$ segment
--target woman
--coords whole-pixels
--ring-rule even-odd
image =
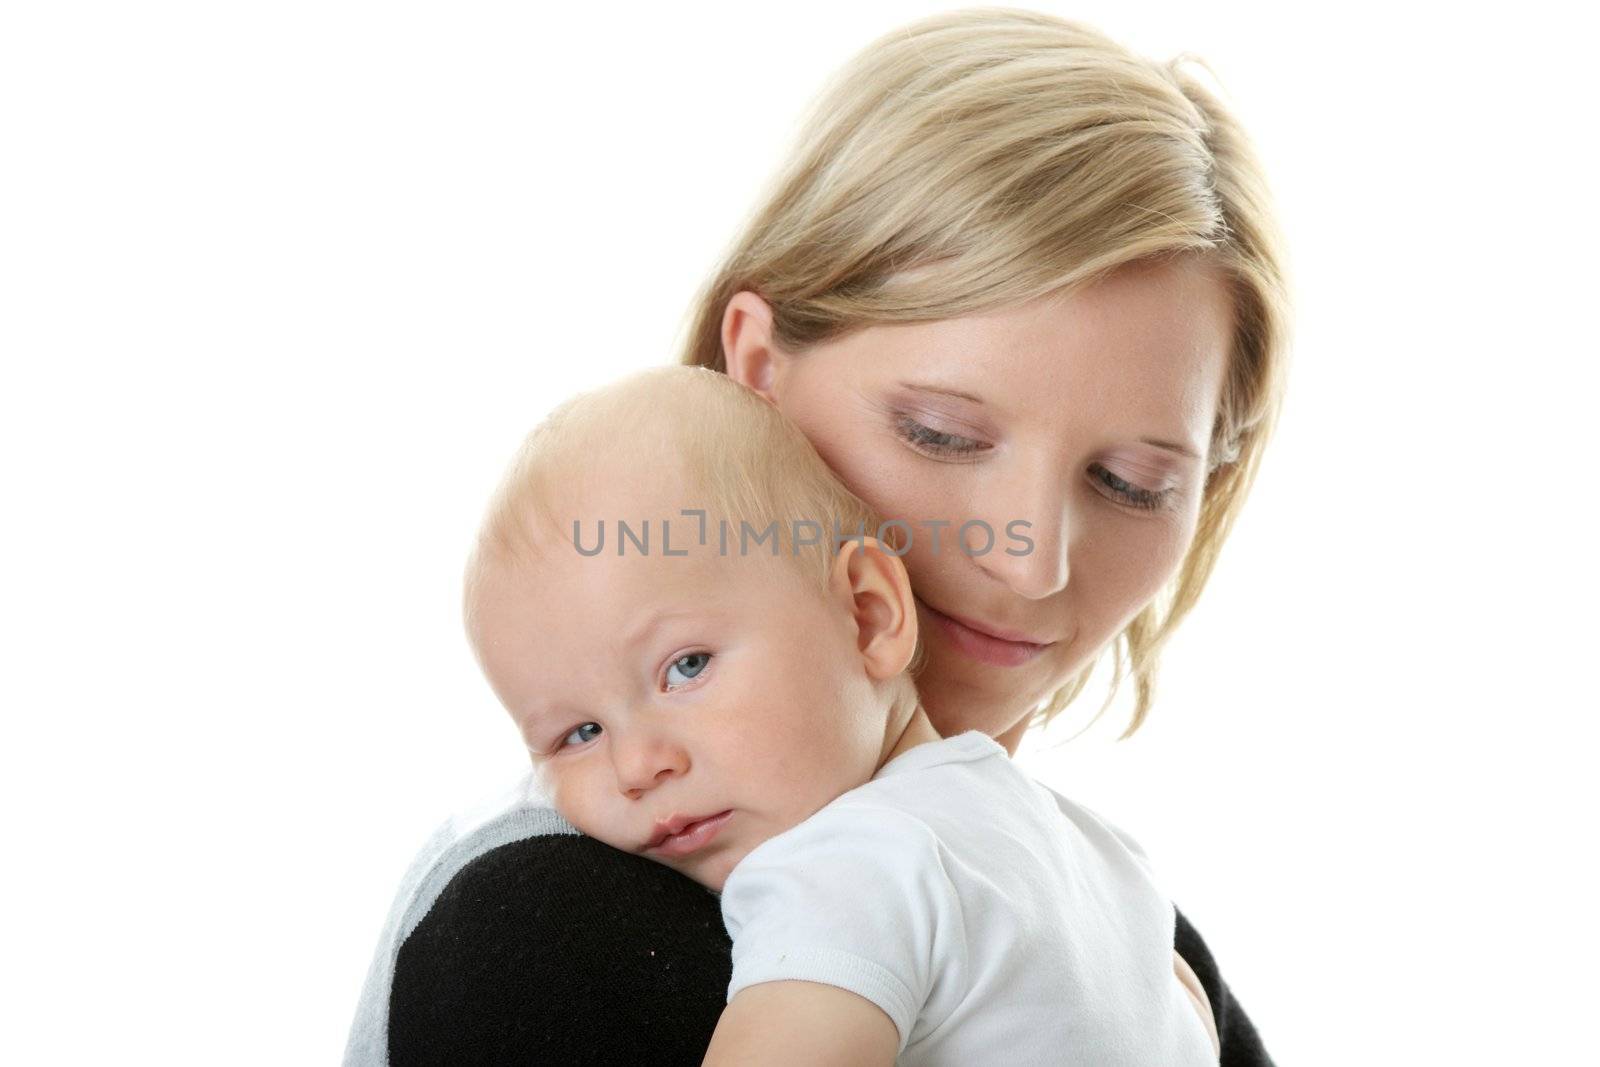
[[[1140,60],[1087,28],[1032,13],[983,11],[943,14],[890,35],[862,52],[818,103],[794,157],[699,301],[684,360],[724,370],[786,411],[856,494],[914,531],[907,562],[928,647],[918,692],[941,733],[983,728],[1013,752],[1026,729],[1049,720],[1081,691],[1098,656],[1112,646],[1116,681],[1133,680],[1136,730],[1151,706],[1157,652],[1198,596],[1256,469],[1279,400],[1287,316],[1281,258],[1261,175],[1236,124],[1185,72]],[[664,867],[596,845],[521,791],[497,809],[444,827],[408,874],[368,981],[346,1062],[699,1062],[722,1006],[730,962],[716,899]],[[1174,947],[1197,973],[1215,1014],[1225,1065],[1271,1063],[1200,938],[1179,914]]]

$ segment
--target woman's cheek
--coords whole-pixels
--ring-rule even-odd
[[[863,455],[840,449],[834,458],[833,468],[851,491],[872,507],[884,520],[898,519],[911,525],[914,534],[920,532],[920,523],[926,519],[940,517],[925,514],[927,494],[916,491],[928,481],[927,475],[912,468],[905,460],[916,457],[894,455],[894,451],[905,452],[897,448],[882,456]]]
[[[1120,542],[1122,550],[1120,565],[1123,575],[1123,601],[1119,613],[1125,623],[1152,601],[1175,575],[1192,540],[1195,527],[1193,519],[1180,513],[1170,516],[1133,519],[1143,525],[1139,536],[1126,538]]]
[[[1168,549],[1164,571],[1163,586],[1175,575],[1192,545],[1198,527],[1199,511],[1198,502],[1175,513],[1173,518],[1172,527],[1167,539]]]

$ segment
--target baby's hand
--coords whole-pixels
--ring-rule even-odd
[[[1220,1059],[1220,1040],[1209,1000],[1199,980],[1182,956],[1175,949],[1173,954],[1175,974],[1186,990],[1195,1009],[1199,1014],[1203,1024],[1211,1040],[1214,1052]]]

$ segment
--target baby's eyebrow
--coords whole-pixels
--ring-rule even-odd
[[[658,629],[666,623],[679,618],[692,618],[701,613],[692,610],[680,609],[663,609],[648,615],[625,634],[621,649],[625,652],[630,652],[638,648],[644,641],[653,636]]]
[[[538,757],[537,744],[533,739],[542,730],[548,728],[548,716],[535,712],[530,712],[521,716],[517,717],[515,721],[526,749],[532,754]]]

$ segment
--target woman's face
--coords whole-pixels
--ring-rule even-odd
[[[772,344],[769,307],[754,292],[735,295],[723,319],[723,340],[730,375],[773,400],[802,430],[843,481],[886,519],[902,519],[911,532],[905,556],[929,659],[917,685],[930,719],[943,734],[981,728],[1014,751],[1030,711],[1094,657],[1173,576],[1193,539],[1208,465],[1207,451],[1230,346],[1232,307],[1219,273],[1201,261],[1188,258],[1132,265],[1069,297],[1052,296],[1000,312],[919,324],[871,327],[793,355]]]

